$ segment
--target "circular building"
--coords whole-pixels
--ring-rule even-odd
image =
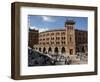
[[[66,21],[65,23],[65,27],[62,29],[55,29],[42,32],[39,33],[39,40],[38,38],[39,42],[39,43],[33,46],[35,50],[37,50],[43,53],[56,54],[63,54],[64,56],[71,55],[75,55],[75,27],[74,29],[75,22],[70,20],[71,21]]]

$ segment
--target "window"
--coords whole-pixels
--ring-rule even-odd
[[[42,35],[45,36],[45,34]]]
[[[45,40],[44,38],[43,41]]]
[[[65,41],[62,41],[62,44],[65,44]]]
[[[54,35],[54,33],[51,33],[51,35]]]
[[[64,47],[62,47],[61,52],[64,53],[66,52]]]
[[[71,56],[72,54],[73,56],[73,49],[71,49],[69,51]]]
[[[63,41],[63,36],[62,39]]]
[[[49,40],[49,38],[46,38],[46,40]]]
[[[72,38],[70,36],[70,42],[72,42]]]
[[[49,36],[49,33],[47,33],[47,36]]]
[[[60,50],[56,47],[54,51],[57,55],[59,51]]]
[[[51,44],[54,44],[54,42],[51,42]]]
[[[56,44],[60,44],[60,42],[56,42]]]
[[[62,32],[61,35],[65,35],[65,32]]]
[[[50,47],[49,46],[48,52],[52,52],[52,48]]]
[[[42,41],[42,39],[39,39],[39,41]]]
[[[73,26],[71,26],[71,30],[73,30]]]
[[[56,40],[59,40],[60,38],[61,37],[56,37]]]
[[[45,45],[45,42],[43,42],[43,45]]]
[[[67,26],[68,30],[73,30],[73,26],[68,26],[68,28]]]
[[[39,48],[40,53],[41,52],[41,48]]]
[[[49,44],[49,42],[46,43]]]
[[[60,38],[63,40],[65,40],[65,37]]]
[[[51,37],[51,40],[54,40],[54,37]]]
[[[70,26],[68,26],[67,29],[70,30]]]
[[[58,33],[57,31],[56,35],[60,35],[59,31]]]

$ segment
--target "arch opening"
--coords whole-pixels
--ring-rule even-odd
[[[44,46],[43,51],[43,53],[47,54],[46,53],[46,48]]]
[[[40,53],[41,52],[41,48],[39,48]]]
[[[48,52],[49,53],[51,54],[52,53],[52,49],[53,48],[49,47]]]
[[[64,47],[62,47],[61,52],[63,54],[66,52]]]
[[[56,55],[57,54],[59,53],[58,47],[56,47],[54,51]]]

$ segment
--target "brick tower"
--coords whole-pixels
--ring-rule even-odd
[[[75,22],[72,20],[67,20],[65,23],[66,35],[67,41],[66,39],[67,46],[67,50],[66,50],[69,55],[75,55]]]

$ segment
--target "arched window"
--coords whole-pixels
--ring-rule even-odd
[[[51,47],[49,47],[48,52],[49,53],[53,52],[52,51]]]
[[[39,48],[40,53],[41,52],[41,48]]]
[[[61,53],[65,53],[66,52],[64,47],[62,47],[61,52]]]
[[[84,53],[85,52],[84,45],[82,48],[82,52]]]
[[[73,56],[73,49],[71,49],[69,51],[71,56],[72,54]]]
[[[57,47],[55,48],[55,52],[57,55],[59,51]]]
[[[43,53],[46,53],[46,48],[44,46],[43,51]]]
[[[53,50],[51,48],[51,47],[49,47],[48,52]]]
[[[72,37],[70,35],[70,42],[72,42]]]

